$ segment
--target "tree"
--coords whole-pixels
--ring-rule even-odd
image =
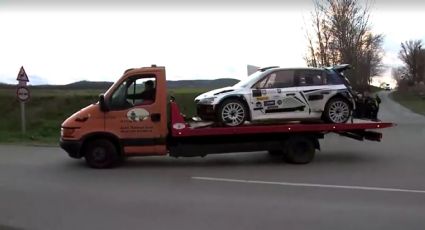
[[[401,43],[401,49],[399,53],[399,58],[404,62],[404,66],[406,70],[408,79],[413,83],[418,83],[425,80],[424,76],[425,74],[425,51],[422,47],[422,40],[409,40]]]
[[[393,67],[391,70],[391,74],[393,79],[396,80],[398,89],[399,91],[403,91],[407,90],[409,83],[409,81],[407,77],[407,69],[403,66],[399,66],[397,67]]]
[[[355,88],[360,88],[366,87],[371,81],[371,77],[379,74],[383,70],[382,61],[383,51],[382,47],[383,39],[383,34],[372,34],[369,24],[369,8],[367,3],[364,7],[359,4],[357,0],[315,0],[315,10],[311,13],[312,19],[312,30],[307,32],[308,50],[305,59],[308,66],[316,67],[336,65],[336,64],[347,63],[352,65],[353,69],[346,73]]]
[[[397,67],[393,67],[391,70],[391,72],[392,78],[398,82],[402,80],[405,80],[406,78],[406,71],[407,71],[405,67],[403,66],[399,66]]]

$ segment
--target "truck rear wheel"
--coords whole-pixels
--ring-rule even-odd
[[[85,159],[87,163],[90,167],[99,169],[106,168],[110,168],[116,165],[119,161],[119,155],[115,145],[111,141],[104,139],[97,139],[90,142],[86,144],[85,151]]]
[[[298,164],[305,164],[309,163],[314,159],[315,153],[315,146],[313,138],[299,136],[297,137],[292,137],[287,140],[284,155],[284,160],[289,163]]]

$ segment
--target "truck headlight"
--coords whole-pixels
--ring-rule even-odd
[[[70,138],[74,137],[74,134],[76,130],[76,128],[74,128],[62,127],[61,130],[61,137],[66,137]]]
[[[211,97],[209,98],[204,98],[199,101],[199,104],[213,104],[216,98],[217,97]]]

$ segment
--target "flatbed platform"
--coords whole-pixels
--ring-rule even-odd
[[[184,137],[207,136],[239,135],[281,133],[326,133],[333,132],[343,134],[365,132],[368,130],[386,128],[394,126],[394,123],[384,122],[367,122],[357,121],[352,123],[338,124],[329,124],[321,123],[313,124],[291,123],[267,124],[252,124],[234,127],[192,127],[186,122],[181,114],[178,106],[176,102],[171,102],[171,135],[174,137]]]

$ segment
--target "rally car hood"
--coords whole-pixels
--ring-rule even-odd
[[[225,88],[221,88],[217,89],[204,93],[200,95],[195,98],[195,101],[199,101],[205,98],[218,97],[220,97],[224,95],[233,93],[240,90],[240,88],[230,87],[223,87]]]

